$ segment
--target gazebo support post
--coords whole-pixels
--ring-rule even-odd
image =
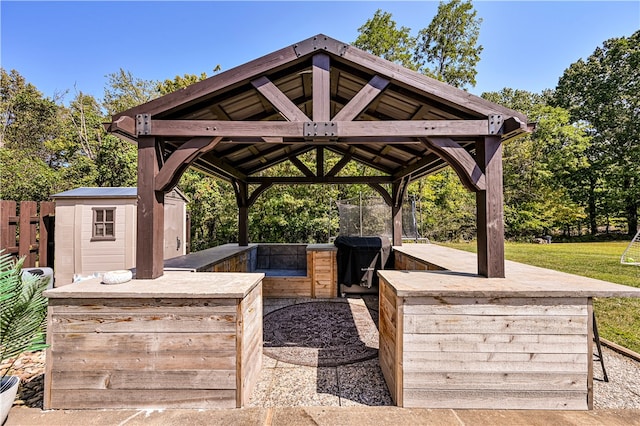
[[[402,246],[402,227],[403,223],[402,216],[402,200],[406,186],[404,181],[398,181],[393,183],[392,188],[392,246]]]
[[[476,191],[477,212],[476,216],[477,230],[477,246],[478,274],[490,278],[504,278],[505,274],[504,249],[503,195],[502,145],[500,136],[487,136],[476,143],[476,155],[477,161],[485,176],[486,182],[486,190]]]
[[[136,253],[136,279],[153,279],[163,275],[164,227],[164,191],[155,191],[156,181],[160,165],[160,151],[155,137],[138,136],[138,170],[137,193],[137,230]]]
[[[237,182],[236,192],[236,196],[238,207],[238,242],[239,246],[248,246],[249,241],[248,234],[248,212],[249,204],[248,185],[244,182]]]

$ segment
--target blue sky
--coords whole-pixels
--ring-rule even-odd
[[[249,2],[198,1],[194,2],[110,1],[35,2],[2,0],[0,4],[1,22],[1,66],[6,69],[15,69],[47,96],[69,91],[64,100],[69,101],[77,89],[102,99],[107,75],[122,68],[143,79],[162,80],[186,73],[210,75],[217,64],[226,70],[322,32],[344,42],[354,42],[358,29],[379,8],[391,13],[398,24],[411,28],[414,35],[429,24],[436,12],[438,3],[433,1],[383,2],[360,1],[354,2],[327,1],[319,2],[271,1]],[[508,87],[536,92],[554,87],[565,69],[579,58],[586,58],[606,39],[629,35],[640,29],[640,0],[619,2],[607,1],[532,2],[520,1],[475,1],[474,5],[481,19],[480,43],[485,47],[478,67],[477,86],[468,90],[475,95]]]

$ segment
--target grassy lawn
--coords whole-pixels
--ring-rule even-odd
[[[640,267],[620,264],[620,257],[629,242],[556,243],[552,244],[505,243],[505,259],[537,266],[636,287],[640,287]],[[640,353],[640,299],[616,298],[597,299],[593,302],[601,337]],[[472,252],[476,252],[476,243],[447,243],[441,245]]]

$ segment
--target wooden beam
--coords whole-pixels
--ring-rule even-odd
[[[320,177],[324,176],[324,149],[321,145],[316,148],[316,175]]]
[[[110,133],[123,134],[129,137],[136,137],[136,123],[134,118],[127,116],[123,116],[110,123],[105,123],[105,130]]]
[[[138,167],[137,202],[136,275],[136,279],[153,279],[163,275],[164,229],[164,192],[155,190],[156,186],[156,180],[159,170],[158,152],[156,148],[156,137],[140,136],[138,140]]]
[[[426,146],[445,160],[454,170],[458,175],[465,186],[470,190],[475,192],[486,188],[485,178],[484,174],[472,156],[461,146],[456,142],[447,138],[428,138],[424,140]]]
[[[304,145],[300,144],[302,145],[286,146],[283,153],[274,158],[270,159],[267,163],[262,164],[249,168],[245,168],[247,175],[251,175],[257,173],[261,171],[269,168],[275,165],[285,161],[293,156],[297,156],[310,151],[314,149],[314,146],[308,144]]]
[[[115,115],[114,120],[124,116],[135,117],[136,114],[147,113],[154,115],[168,113],[175,109],[184,107],[194,103],[220,90],[227,90],[247,80],[275,70],[298,59],[297,55],[292,45],[274,52],[191,85],[185,88],[153,100]]]
[[[504,278],[505,274],[504,247],[503,181],[502,156],[502,144],[499,136],[488,136],[476,143],[476,154],[478,162],[486,177],[486,189],[476,192],[477,212],[476,216],[477,226],[477,244],[478,274],[490,278]]]
[[[184,172],[194,160],[203,154],[212,150],[222,139],[222,137],[208,138],[201,137],[192,139],[178,147],[169,157],[159,172],[156,178],[155,187],[155,191],[169,192],[177,185]]]
[[[451,136],[460,137],[475,137],[489,134],[488,120],[434,120],[382,121],[336,121],[338,137],[394,136],[405,137]]]
[[[312,77],[313,111],[313,121],[324,122],[330,121],[330,59],[328,55],[323,53],[318,53],[313,56],[312,61]]]
[[[251,81],[252,85],[289,121],[293,122],[297,121],[301,122],[310,121],[308,117],[281,91],[265,76],[263,76],[255,80]]]
[[[304,124],[300,122],[272,121],[235,121],[213,120],[151,120],[151,126],[150,135],[169,137],[213,137],[217,136],[230,137],[302,137]]]
[[[248,232],[248,211],[249,205],[248,184],[244,182],[237,182],[236,188],[237,192],[236,194],[238,202],[238,242],[239,246],[248,246],[249,241]]]
[[[328,177],[333,177],[337,175],[348,163],[352,158],[352,153],[356,149],[352,147],[347,153],[343,153],[341,158],[331,169],[326,175]]]
[[[391,174],[395,171],[378,163],[375,163],[369,159],[362,155],[358,153],[356,147],[350,145],[348,150],[336,145],[326,145],[326,149],[341,155],[343,155],[348,152],[351,153],[351,159],[386,174]],[[357,146],[357,148],[362,150],[362,146]]]
[[[376,159],[384,159],[391,162],[395,163],[399,166],[405,166],[405,161],[388,153],[389,149],[388,150],[388,145],[381,150],[377,150],[371,147],[366,144],[361,144],[359,145],[355,145],[356,148],[375,157],[372,161],[376,162]]]
[[[516,117],[509,117],[504,121],[499,133],[500,133],[502,141],[508,140],[525,134],[531,132],[527,124],[522,122]]]
[[[393,246],[402,246],[402,228],[403,224],[402,213],[402,201],[410,178],[408,178],[393,182],[392,187],[392,242]]]
[[[246,175],[231,165],[216,156],[212,155],[210,152],[201,156],[198,160],[202,160],[213,166],[228,175],[229,177],[240,180],[245,181]]]
[[[311,170],[300,160],[295,156],[290,156],[289,159],[290,162],[307,177],[315,177],[315,176]]]
[[[261,185],[252,192],[248,200],[248,207],[251,207],[255,202],[259,196],[269,188],[272,186],[272,183],[262,183]]]
[[[429,153],[424,156],[418,161],[407,166],[393,175],[394,179],[400,179],[405,176],[410,174],[414,176],[419,173],[423,170],[430,167],[439,161],[443,161],[437,154]]]
[[[501,106],[447,84],[413,71],[351,46],[342,53],[341,58],[369,71],[393,80],[395,84],[400,84],[412,90],[421,92],[434,97],[444,103],[474,114],[482,116],[498,113],[508,116],[518,117],[521,121],[526,122],[527,118],[524,114]]]
[[[252,184],[263,184],[267,183],[272,184],[367,184],[374,183],[383,184],[390,183],[393,181],[391,176],[360,176],[338,177],[255,177],[249,176],[247,179],[247,183]]]
[[[366,109],[369,104],[384,90],[390,81],[376,75],[337,113],[333,119],[335,121],[353,121],[362,112]]]
[[[426,120],[416,121],[412,120],[404,121],[335,121],[336,137],[371,137],[375,138],[386,137],[392,138],[413,137],[474,137],[490,135],[488,124],[488,120]],[[213,120],[151,120],[146,135],[150,136],[173,137],[212,137],[216,136],[233,137],[306,137],[303,122],[269,121],[235,121]]]
[[[393,203],[393,199],[392,197],[387,190],[378,183],[369,183],[369,186],[375,190],[381,195],[385,202],[389,207],[392,207]]]

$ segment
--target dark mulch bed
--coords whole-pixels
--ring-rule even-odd
[[[269,313],[264,318],[264,354],[275,359],[292,364],[319,367],[333,367],[372,359],[378,356],[378,311],[364,306],[347,303],[329,302],[312,302],[292,305]]]

